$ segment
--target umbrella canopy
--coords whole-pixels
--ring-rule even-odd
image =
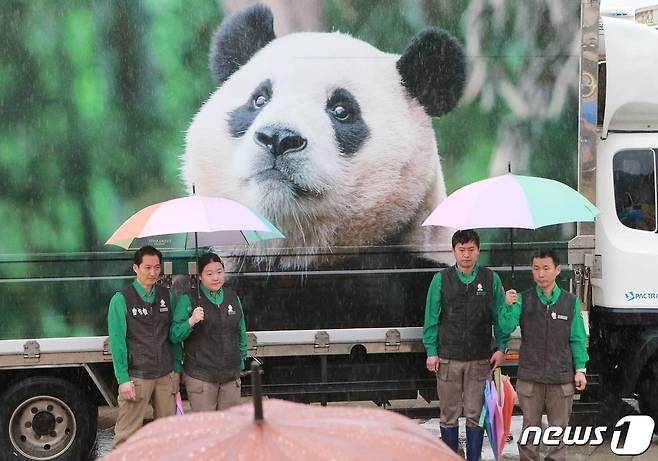
[[[190,459],[217,460],[322,460],[361,461],[365,459],[406,460],[459,460],[460,458],[438,439],[410,419],[390,411],[357,407],[320,407],[271,399],[263,402],[263,419],[255,422],[253,405],[248,403],[220,412],[193,413],[184,416],[159,419],[143,427],[126,442],[108,456],[105,460],[156,460],[160,461]]]
[[[199,233],[201,246],[224,245],[255,243],[274,238],[284,238],[279,230],[259,213],[235,201],[224,198],[192,195],[151,205],[137,212],[122,224],[106,242],[127,249],[138,248],[147,243],[165,249],[196,247],[194,233]],[[145,237],[161,236],[153,240]],[[177,239],[175,234],[181,234]]]
[[[467,229],[504,227],[534,229],[548,225],[572,222],[593,221],[599,210],[577,191],[560,182],[544,178],[507,174],[476,182],[460,188],[440,203],[425,221],[422,226],[437,225],[463,230]]]

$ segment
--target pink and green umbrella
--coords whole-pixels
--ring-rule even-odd
[[[560,182],[544,178],[508,174],[475,182],[463,187],[454,192],[435,209],[424,222],[422,226],[435,225],[450,227],[460,230],[482,228],[515,228],[536,229],[544,226],[569,222],[594,221],[599,210],[583,196],[572,188]]]
[[[265,240],[284,237],[278,229],[258,212],[238,202],[224,198],[192,195],[151,205],[137,212],[122,224],[105,243],[119,246],[126,249],[137,248],[148,243],[162,249],[197,247],[196,239],[199,246],[214,246],[258,243]]]

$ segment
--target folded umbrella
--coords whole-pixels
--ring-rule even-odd
[[[501,440],[499,444],[499,456],[502,456],[503,447],[506,442],[510,432],[511,425],[511,421],[514,405],[516,398],[516,393],[512,384],[508,376],[502,376],[503,402],[502,412],[503,428],[503,432]]]
[[[495,424],[495,415],[497,403],[497,398],[495,389],[493,383],[490,379],[487,379],[484,390],[484,401],[483,408],[480,420],[481,426],[483,426],[488,438],[491,449],[495,459],[498,461],[498,445]]]
[[[183,404],[180,392],[177,392],[175,396],[176,408],[175,415],[178,416],[183,416],[184,414]]]
[[[503,438],[504,428],[502,409],[502,402],[503,396],[496,388],[496,382],[495,380],[491,382],[492,391],[494,395],[493,401],[495,405],[493,409],[493,431],[496,443],[495,444],[495,459],[499,461],[504,444]]]

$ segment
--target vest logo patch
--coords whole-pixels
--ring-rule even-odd
[[[481,283],[478,283],[476,287],[476,296],[481,296],[486,294]]]
[[[235,313],[235,311],[232,305],[229,304],[228,307],[228,315],[234,315]]]
[[[159,311],[162,312],[168,312],[169,309],[168,308],[164,299],[161,299],[160,302],[160,306]]]
[[[568,320],[568,316],[558,314],[556,317],[558,318],[556,319],[564,320]]]

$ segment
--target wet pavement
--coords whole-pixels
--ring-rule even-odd
[[[644,454],[636,456],[617,456],[610,450],[610,441],[606,440],[602,445],[595,447],[590,445],[579,447],[568,447],[567,460],[572,461],[654,461],[658,459],[658,437],[654,435],[651,446]],[[96,446],[92,459],[97,459],[110,453],[113,434],[114,422],[116,418],[117,410],[109,407],[99,407],[98,432]],[[521,416],[514,416],[512,419],[511,432],[513,440],[505,445],[502,460],[519,460],[517,442],[521,434]],[[425,429],[439,437],[439,422],[438,418],[417,420]],[[482,454],[482,461],[494,460],[493,454],[485,436]],[[465,444],[465,431],[463,417],[460,429],[460,443],[462,452]],[[353,405],[374,406],[371,402],[351,402],[342,405]],[[582,421],[578,421],[578,425],[586,425],[590,423],[585,417]],[[394,407],[396,404],[409,406],[408,402],[401,403],[393,402]],[[334,403],[331,405],[341,405],[341,403]],[[243,398],[244,401],[249,401],[249,398]],[[186,401],[184,406],[189,407]],[[148,420],[152,415],[147,415]]]

